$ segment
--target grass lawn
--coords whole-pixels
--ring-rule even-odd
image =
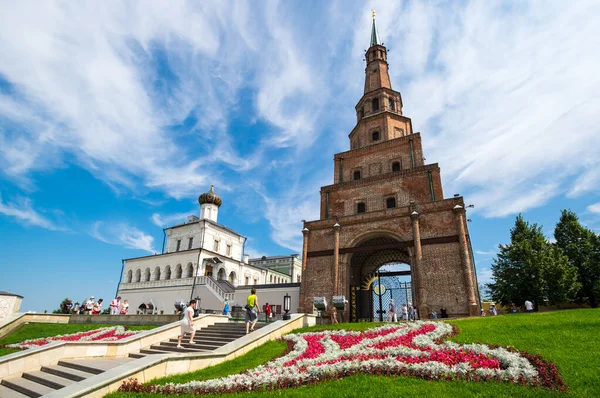
[[[22,351],[17,349],[7,348],[3,346],[10,344],[18,343],[25,340],[67,334],[71,334],[83,331],[93,330],[98,328],[116,326],[107,324],[66,324],[44,323],[29,323],[21,326],[1,339],[0,340],[0,356]],[[156,326],[150,325],[148,326],[128,326],[127,328],[131,330],[146,330],[155,328]]]
[[[262,391],[222,395],[226,397],[382,397],[450,397],[454,398],[466,396],[483,397],[600,397],[600,309],[585,309],[543,313],[511,315],[450,321],[459,327],[460,333],[451,340],[461,343],[471,343],[478,342],[508,346],[542,355],[556,364],[569,390],[565,392],[552,391],[494,382],[428,381],[415,378],[374,376],[362,374],[320,384],[270,392]],[[157,380],[152,383],[182,382],[215,378],[241,372],[279,355],[286,349],[282,342],[270,342],[239,358],[192,373]],[[320,325],[309,329],[300,329],[294,332],[324,329],[347,329],[360,330],[375,326],[376,324]],[[148,397],[165,397],[157,394],[117,393],[106,396],[113,398]],[[189,394],[178,397],[191,397]]]

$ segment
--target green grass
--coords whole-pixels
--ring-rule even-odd
[[[17,349],[5,348],[5,345],[18,343],[26,340],[65,334],[69,334],[106,327],[115,326],[107,324],[66,324],[44,323],[29,323],[21,326],[1,339],[0,340],[0,356],[22,351]],[[131,330],[146,330],[155,328],[156,326],[149,325],[147,326],[126,326]]]
[[[494,382],[428,381],[415,378],[374,376],[362,374],[320,384],[269,392],[261,391],[223,395],[228,397],[398,397],[528,397],[600,397],[600,309],[587,309],[544,313],[509,315],[494,317],[463,319],[450,322],[460,327],[460,333],[451,339],[460,343],[480,342],[510,346],[533,353],[540,354],[556,364],[569,390],[565,392],[551,391],[540,388],[533,388]],[[265,362],[284,351],[284,346],[277,348],[273,342],[263,345],[244,356],[225,363],[189,374],[160,379],[161,384],[168,382],[184,382],[193,379],[202,380],[234,374],[257,365],[259,361]],[[312,331],[327,329],[345,329],[362,330],[375,326],[375,324],[346,324],[342,325],[325,325],[307,329],[300,329],[294,332]],[[113,398],[152,397],[165,397],[157,394],[117,393],[106,396]],[[178,397],[193,397],[190,395],[182,395]]]

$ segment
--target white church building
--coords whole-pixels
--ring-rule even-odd
[[[165,229],[166,250],[161,254],[127,259],[123,260],[123,267],[117,294],[129,302],[130,313],[134,313],[143,304],[152,304],[156,312],[173,313],[175,301],[180,300],[187,302],[192,298],[200,298],[200,309],[220,310],[226,297],[232,305],[243,306],[251,288],[256,286],[261,306],[268,302],[273,305],[283,304],[283,296],[288,293],[292,298],[292,308],[298,308],[299,284],[301,277],[301,262],[297,255],[268,257],[250,260],[244,252],[245,237],[217,222],[222,199],[216,194],[213,185],[210,190],[199,197],[200,209],[200,217],[189,216],[186,222]]]

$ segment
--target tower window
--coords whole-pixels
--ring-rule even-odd
[[[401,162],[396,161],[392,163],[392,170],[393,172],[397,172],[401,170],[400,163]]]
[[[395,111],[395,106],[393,98],[389,98],[389,106],[390,110]]]
[[[228,244],[226,248],[226,254],[227,256],[231,256],[231,249],[232,245],[230,244]]]
[[[379,100],[378,98],[374,98],[372,101],[372,112],[375,112],[379,110]]]
[[[386,199],[386,207],[389,208],[395,208],[396,206],[396,201],[395,197],[390,197]]]
[[[378,141],[380,139],[380,135],[379,131],[374,131],[372,134],[372,141]]]
[[[190,237],[189,239],[188,246],[188,250],[192,249],[193,243],[193,237]]]
[[[358,214],[367,212],[366,211],[366,207],[365,203],[361,202],[357,204],[357,212]]]
[[[219,240],[215,240],[214,243],[214,251],[217,252],[219,251],[220,242]]]
[[[359,180],[361,178],[361,174],[360,170],[355,170],[353,173],[353,179],[355,180]]]
[[[179,251],[181,246],[181,240],[177,240],[176,251]]]

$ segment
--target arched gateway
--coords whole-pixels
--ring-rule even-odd
[[[434,309],[439,312],[444,307],[450,315],[476,315],[480,312],[463,197],[457,195],[444,200],[439,165],[425,163],[420,133],[413,132],[411,119],[403,115],[401,94],[392,89],[388,72],[387,49],[380,44],[374,19],[370,45],[365,55],[366,64],[364,94],[356,106],[357,124],[349,135],[350,150],[334,155],[334,184],[321,188],[320,220],[304,222],[303,267],[299,312],[312,312],[314,297],[326,297],[330,304],[332,296],[343,295],[350,301],[344,320],[380,319],[379,307],[371,301],[373,284],[367,284],[385,264],[406,264],[405,275],[384,275],[384,277],[410,276],[410,299],[417,307],[423,319]]]

